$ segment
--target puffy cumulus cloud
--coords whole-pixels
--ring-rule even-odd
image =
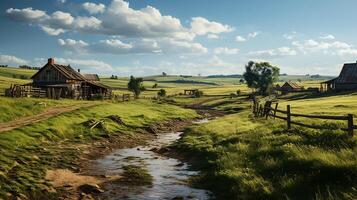
[[[329,50],[344,49],[350,49],[352,46],[344,42],[338,41],[327,42],[325,41],[317,41],[312,39],[308,39],[310,40],[300,41],[294,41],[293,40],[292,45],[304,53],[313,52],[323,51],[326,53],[330,52],[329,51]]]
[[[294,40],[292,39],[296,38],[297,34],[297,32],[293,31],[290,33],[284,34],[283,37],[288,40]]]
[[[82,4],[83,8],[91,14],[103,13],[105,10],[106,5],[105,7],[105,5],[100,3],[98,4],[93,3],[89,2],[86,2]]]
[[[85,53],[93,53],[116,54],[133,54],[146,53],[144,54],[153,53],[171,53],[194,54],[207,53],[207,48],[203,47],[201,44],[189,41],[184,41],[164,38],[162,39],[146,39],[136,40],[130,43],[125,43],[118,39],[113,39],[101,40],[98,42],[89,44],[85,42],[80,40],[78,41],[70,39],[62,40],[64,39],[59,39],[58,42],[59,45],[66,49],[74,52]]]
[[[323,34],[325,35],[321,35],[320,38],[320,39],[325,40],[334,40],[335,38],[333,35],[329,34]]]
[[[1,64],[14,65],[23,65],[28,63],[29,62],[25,60],[17,57],[16,56],[8,55],[1,55],[0,53],[0,62]]]
[[[79,16],[73,17],[71,14],[59,11],[54,12],[52,15],[47,15],[45,11],[37,10],[30,8],[21,9],[11,8],[7,9],[6,13],[8,17],[14,20],[24,22],[36,24],[47,29],[42,30],[52,30],[50,31],[45,31],[54,35],[55,30],[76,31],[85,32],[108,35],[121,36],[135,38],[163,38],[163,37],[187,40],[193,40],[195,36],[189,29],[182,26],[180,20],[174,17],[167,15],[162,15],[159,10],[151,6],[136,10],[129,7],[129,3],[123,0],[113,0],[106,9],[100,10],[98,12],[98,7],[104,7],[99,4],[94,5],[90,4],[86,4],[88,9],[90,6],[91,12],[95,11],[100,13],[97,17],[91,16]],[[57,31],[58,35],[62,31]]]
[[[292,49],[288,47],[279,47],[281,48],[273,49],[262,50],[256,51],[252,51],[247,54],[255,58],[277,58],[287,56],[293,56],[297,54],[296,50]]]
[[[248,34],[248,38],[254,38],[258,36],[259,34],[260,36],[260,32],[258,31],[256,31]]]
[[[45,11],[33,9],[34,8],[30,7],[28,8],[21,9],[11,8],[7,9],[6,12],[7,16],[16,21],[27,22],[39,22],[42,20],[46,19],[48,16]]]
[[[40,26],[43,31],[49,35],[54,36],[58,35],[62,33],[63,33],[67,32],[63,29],[54,29],[50,27],[42,25]]]
[[[84,70],[82,71],[107,73],[115,71],[113,67],[109,64],[105,62],[99,60],[89,59],[90,60],[85,59],[81,59],[61,58],[55,58],[56,63],[58,63],[66,65],[70,65],[74,68],[79,68]]]
[[[216,34],[208,34],[207,37],[209,39],[219,39],[219,36]]]
[[[214,49],[214,54],[220,54],[231,55],[235,55],[239,53],[239,49],[235,48],[219,47]]]
[[[213,34],[217,34],[221,33],[230,32],[234,30],[234,28],[228,25],[225,25],[218,22],[210,21],[202,17],[193,17],[191,23],[191,31],[196,34],[199,35],[205,35],[210,33]]]
[[[239,42],[245,42],[246,40],[247,39],[242,36],[238,36],[240,35],[236,36],[236,41]]]
[[[67,39],[63,40],[64,39],[59,39],[58,42],[59,45],[72,52],[81,53],[87,53],[87,51],[86,47],[90,46],[89,45],[89,44],[81,40],[76,41],[76,40],[71,39]]]
[[[107,12],[105,12],[102,19],[103,23],[103,32],[107,34],[114,35],[120,35],[130,37],[168,37],[191,40],[194,38],[194,35],[181,25],[180,20],[174,17],[168,15],[164,16],[161,14],[159,10],[151,6],[148,6],[139,10],[136,10],[129,7],[129,3],[125,1],[121,0],[113,0],[111,4],[108,7]]]

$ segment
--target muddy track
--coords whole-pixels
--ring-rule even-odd
[[[76,105],[66,106],[56,107],[52,107],[47,109],[41,113],[40,114],[24,117],[11,121],[3,123],[0,123],[0,132],[8,131],[11,130],[22,127],[23,126],[42,121],[61,114],[64,113],[69,112],[80,109],[81,108],[86,108],[96,106],[96,104],[90,103],[85,103],[87,104]]]

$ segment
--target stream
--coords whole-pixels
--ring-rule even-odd
[[[112,183],[106,186],[106,192],[104,193],[104,197],[110,199],[129,199],[136,200],[179,199],[196,199],[203,200],[212,198],[212,194],[206,190],[191,188],[186,182],[190,176],[196,175],[200,172],[190,170],[189,165],[176,159],[161,155],[152,151],[154,148],[158,149],[171,144],[180,138],[181,132],[173,132],[161,134],[144,146],[138,146],[133,148],[119,149],[101,159],[97,160],[97,164],[100,171],[104,171],[108,175],[120,175],[123,171],[123,166],[132,165],[145,167],[153,177],[153,184],[148,186],[126,185]],[[208,121],[207,118],[194,123],[204,123]]]

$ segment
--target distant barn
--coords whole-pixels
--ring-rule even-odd
[[[44,66],[35,74],[30,78],[33,80],[32,87],[39,88],[46,91],[47,96],[51,98],[63,98],[84,99],[105,98],[111,96],[111,87],[99,83],[99,79],[98,75],[94,74],[80,74],[80,70],[76,71],[68,65],[62,65],[56,64],[53,58],[49,58],[48,63]]]
[[[300,91],[304,88],[303,87],[296,83],[291,81],[286,81],[288,82],[285,82],[282,86],[277,88],[277,90],[281,91],[283,93],[293,92]]]
[[[355,63],[346,63],[344,64],[339,76],[336,78],[321,83],[321,90],[326,91],[340,91],[357,90],[357,62]]]

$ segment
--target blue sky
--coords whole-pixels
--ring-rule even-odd
[[[0,33],[0,63],[15,66],[25,64],[36,66],[44,66],[48,57],[54,57],[57,63],[68,64],[83,71],[108,75],[115,74],[124,76],[133,75],[142,76],[160,73],[164,71],[170,74],[230,74],[243,73],[245,64],[250,60],[269,62],[280,67],[282,73],[295,74],[314,74],[337,75],[343,63],[357,61],[357,35],[355,11],[357,0],[301,0],[297,1],[275,0],[266,1],[256,0],[245,1],[241,0],[227,0],[223,1],[207,0],[107,0],[77,1],[65,0],[2,0],[0,4],[0,21],[2,29]]]

